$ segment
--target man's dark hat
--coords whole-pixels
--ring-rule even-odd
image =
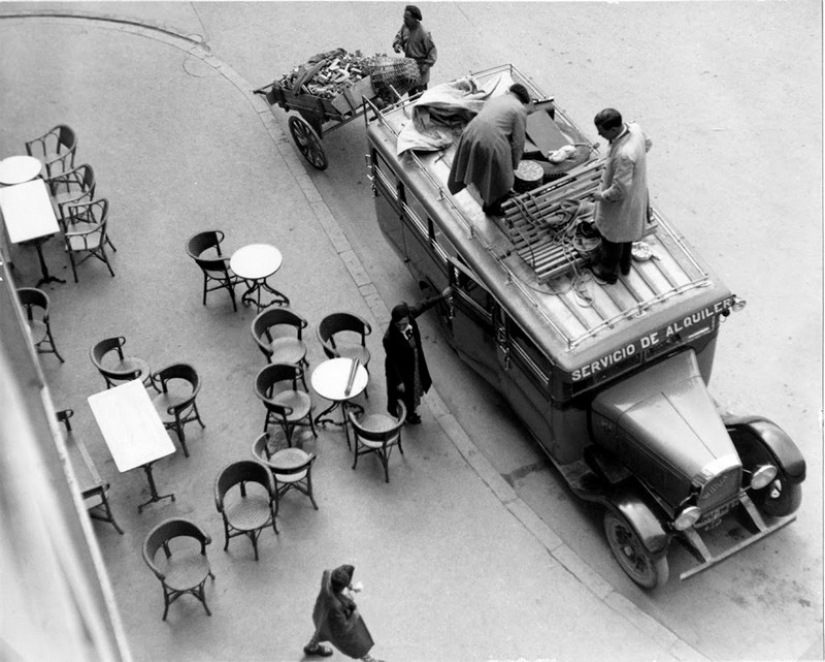
[[[350,565],[342,565],[332,571],[330,581],[332,590],[337,593],[350,585],[354,571],[354,566]]]
[[[392,309],[391,314],[391,320],[393,323],[398,321],[403,318],[409,315],[409,307],[406,303],[402,303],[397,305]]]
[[[412,16],[418,20],[422,20],[422,14],[420,10],[417,6],[412,5],[408,5],[405,7],[405,11],[409,12]]]

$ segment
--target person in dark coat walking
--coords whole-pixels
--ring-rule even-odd
[[[410,306],[404,302],[394,307],[391,312],[391,322],[383,338],[383,344],[385,352],[385,369],[387,388],[387,409],[393,416],[397,415],[396,404],[399,399],[403,400],[407,410],[407,423],[416,424],[422,422],[416,410],[420,403],[422,395],[428,391],[432,383],[422,346],[420,332],[416,318],[450,295],[450,288],[446,288],[442,294],[427,300],[416,306]]]
[[[418,66],[420,75],[418,83],[407,91],[411,97],[427,90],[430,77],[430,70],[437,60],[437,49],[430,33],[422,24],[422,13],[416,5],[407,5],[403,15],[403,24],[394,39],[393,48],[396,53],[404,52],[405,57],[415,60]]]
[[[454,195],[470,184],[474,184],[482,197],[484,214],[503,216],[501,204],[508,196],[515,182],[515,172],[523,155],[526,138],[527,117],[534,110],[534,105],[525,86],[517,82],[509,88],[508,93],[490,99],[464,129],[455,153],[448,179],[448,190]]]
[[[332,643],[337,649],[347,656],[367,662],[379,662],[369,654],[374,642],[353,600],[345,591],[353,591],[352,582],[355,567],[351,565],[343,565],[333,570],[324,570],[322,577],[321,586],[313,612],[313,619],[316,629],[310,641],[304,648],[305,655],[327,657],[332,655],[332,650],[320,644],[325,641]]]

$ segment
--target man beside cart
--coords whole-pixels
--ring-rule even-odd
[[[406,57],[415,60],[418,64],[420,75],[419,83],[409,90],[409,96],[413,96],[427,90],[429,81],[430,70],[437,60],[437,50],[430,33],[421,23],[422,14],[419,8],[413,5],[407,5],[404,12],[402,26],[396,35],[393,44],[393,50],[397,53],[403,52]]]
[[[646,171],[646,154],[652,145],[637,123],[624,124],[621,114],[613,108],[606,108],[596,115],[594,121],[599,135],[609,141],[609,150],[600,186],[594,195],[596,201],[595,224],[601,235],[602,242],[597,260],[591,268],[597,278],[609,284],[615,283],[618,279],[618,271],[627,276],[630,270],[633,242],[641,240],[648,217],[649,200]]]

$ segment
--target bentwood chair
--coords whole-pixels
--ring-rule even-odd
[[[108,236],[108,212],[109,206],[107,198],[100,198],[96,201],[76,203],[69,203],[63,206],[68,214],[64,228],[64,237],[66,249],[69,255],[75,282],[78,282],[77,267],[88,259],[94,257],[105,263],[112,277],[115,275],[106,252],[107,243],[115,252],[117,250]],[[78,261],[74,260],[76,255],[85,255]]]
[[[366,336],[372,333],[372,329],[368,322],[356,314],[344,312],[337,312],[328,315],[322,319],[317,328],[317,335],[327,358],[337,358],[341,357],[358,359],[365,369],[369,370],[370,353],[366,346]],[[365,388],[364,395],[368,398],[368,393]]]
[[[300,366],[306,368],[310,365],[306,359],[307,347],[303,340],[303,331],[309,323],[305,319],[296,313],[286,308],[271,308],[263,311],[254,318],[251,325],[252,334],[259,348],[269,363],[280,363]]]
[[[152,401],[162,420],[166,429],[172,429],[176,432],[186,457],[189,457],[185,436],[184,428],[185,424],[196,421],[205,429],[205,425],[201,420],[197,405],[196,399],[201,387],[201,380],[196,370],[189,364],[178,363],[169,366],[152,374],[152,384],[159,393]]]
[[[256,561],[258,560],[258,540],[263,530],[271,524],[277,535],[275,504],[275,483],[270,470],[260,462],[249,460],[232,463],[225,467],[217,477],[214,488],[216,507],[223,519],[225,534],[225,552],[231,538],[242,535],[248,536],[252,543]]]
[[[226,289],[230,296],[235,312],[237,308],[234,287],[242,280],[232,272],[229,266],[229,257],[222,255],[221,246],[225,234],[221,231],[211,230],[197,233],[188,240],[186,246],[189,255],[201,269],[203,276],[203,305],[206,305],[207,293],[219,289]]]
[[[309,498],[315,510],[319,510],[313,494],[311,471],[315,459],[315,455],[298,448],[284,448],[271,453],[270,448],[271,437],[269,432],[264,432],[253,443],[252,449],[253,457],[270,468],[275,481],[276,508],[275,513],[277,517],[280,502],[286,493],[293,489],[300,492]]]
[[[91,518],[111,523],[120,534],[124,533],[115,520],[108,499],[109,483],[103,482],[83,442],[74,435],[70,421],[74,413],[71,409],[56,412],[57,420],[63,423],[65,428],[64,440],[69,459],[78,488],[87,506],[88,513]]]
[[[292,447],[292,438],[295,427],[301,423],[310,425],[313,436],[317,438],[317,434],[312,416],[311,397],[305,385],[303,390],[299,388],[298,380],[304,381],[302,367],[288,364],[270,364],[262,369],[255,378],[255,392],[266,408],[264,432],[268,430],[270,423],[277,422],[285,433],[288,445]]]
[[[46,179],[51,191],[61,224],[65,230],[69,215],[66,206],[73,203],[90,202],[94,200],[96,185],[95,173],[91,165],[83,164],[75,168],[55,175]]]
[[[182,518],[172,518],[161,522],[148,534],[143,546],[143,557],[146,564],[162,584],[164,596],[164,611],[162,620],[166,620],[170,605],[184,594],[191,594],[202,603],[207,614],[211,616],[204,591],[206,579],[210,577],[215,580],[206,553],[206,546],[211,543],[211,538],[195,523]],[[158,562],[157,557],[159,549],[163,549],[164,555]]]
[[[56,174],[67,171],[73,168],[76,149],[78,140],[75,133],[69,126],[62,124],[56,126],[44,134],[32,140],[25,143],[27,154],[39,159],[44,165],[47,177],[51,177]]]
[[[137,357],[125,355],[123,349],[126,341],[125,337],[120,336],[105,339],[98,342],[90,350],[90,357],[93,364],[105,380],[107,389],[124,382],[140,378],[147,387],[151,382],[151,373],[148,363],[144,360]]]
[[[358,457],[367,454],[375,454],[379,459],[384,469],[385,477],[385,482],[389,482],[388,464],[390,455],[394,447],[398,446],[399,451],[403,456],[403,449],[401,443],[401,431],[406,418],[406,408],[403,401],[399,400],[397,406],[398,417],[394,418],[385,413],[366,415],[359,421],[351,411],[348,414],[355,432],[354,461],[352,468],[356,468]]]
[[[50,324],[50,300],[46,292],[36,288],[23,287],[17,289],[18,299],[26,314],[31,339],[35,348],[38,353],[54,353],[61,362],[65,361],[57,350],[53,337]]]

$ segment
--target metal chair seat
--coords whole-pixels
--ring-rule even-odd
[[[369,350],[365,347],[354,345],[339,345],[336,348],[336,353],[343,358],[358,359],[363,366],[367,367],[371,356]]]
[[[305,479],[309,471],[311,465],[312,457],[309,453],[297,448],[287,448],[276,452],[267,461],[278,484],[279,483],[296,483]],[[278,468],[282,463],[285,466],[290,467],[303,464],[305,468],[296,473],[279,473]]]
[[[247,496],[233,503],[225,504],[225,510],[227,518],[234,529],[246,532],[257,530],[268,525],[271,517],[270,500],[268,496],[247,493]]]
[[[140,371],[137,378],[147,383],[151,372],[148,362],[138,357],[131,356],[120,359],[110,365],[105,366],[110,373],[122,373],[125,375],[130,375]]]
[[[29,332],[34,345],[38,345],[46,339],[48,335],[48,327],[42,320],[36,319],[28,320]]]
[[[286,415],[287,421],[294,422],[304,418],[310,413],[311,405],[311,397],[306,393],[302,391],[295,391],[291,390],[278,393],[270,400],[279,405],[284,405],[291,408],[292,412]]]
[[[383,433],[391,430],[397,427],[398,420],[386,414],[370,414],[359,421],[360,427],[367,431],[375,433]],[[375,440],[363,438],[359,442],[371,448],[381,448],[385,442],[382,440]],[[387,446],[397,443],[400,433],[396,433],[386,441]]]

